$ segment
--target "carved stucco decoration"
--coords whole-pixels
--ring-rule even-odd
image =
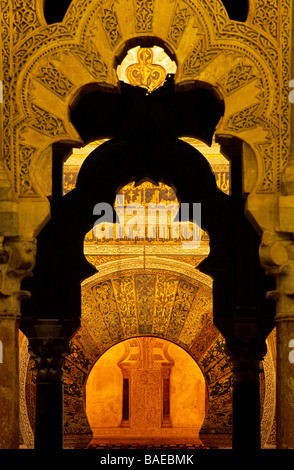
[[[289,111],[288,92],[289,71],[286,63],[281,64],[281,47],[284,54],[289,55],[288,45],[289,1],[284,2],[278,8],[275,1],[269,3],[262,0],[251,1],[249,17],[246,23],[231,21],[220,0],[206,1],[134,0],[128,3],[122,0],[72,1],[62,23],[46,26],[42,12],[42,2],[35,0],[26,3],[1,0],[2,16],[3,85],[4,95],[3,120],[6,127],[3,142],[3,153],[16,195],[26,202],[27,198],[45,202],[42,211],[36,212],[33,230],[37,232],[48,215],[49,207],[46,202],[50,186],[50,164],[44,170],[44,155],[54,142],[67,141],[77,146],[82,145],[81,139],[69,121],[68,111],[79,90],[84,86],[92,82],[118,89],[118,82],[113,65],[128,41],[140,36],[142,43],[145,35],[159,39],[176,59],[178,67],[175,79],[176,87],[185,87],[197,80],[211,84],[223,98],[225,103],[225,114],[216,131],[216,136],[236,136],[244,139],[248,194],[248,207],[261,229],[274,229],[270,215],[272,210],[272,194],[279,190],[281,172],[287,161],[287,145],[289,137],[288,115]],[[267,210],[260,214],[256,207],[261,199]],[[13,35],[8,34],[10,26],[7,17],[13,18]],[[10,80],[9,69],[13,61],[13,73]],[[281,41],[277,36],[280,27]]]

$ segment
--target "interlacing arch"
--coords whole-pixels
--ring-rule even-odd
[[[274,169],[274,158],[279,151],[276,135],[279,124],[276,105],[279,98],[279,82],[276,69],[277,61],[276,38],[264,31],[251,15],[245,23],[230,20],[221,0],[195,2],[191,0],[172,4],[168,0],[149,2],[148,13],[143,24],[141,14],[142,2],[106,1],[72,1],[61,23],[46,25],[41,13],[35,16],[34,28],[27,29],[19,23],[18,42],[13,52],[15,60],[15,72],[12,96],[18,104],[15,115],[12,169],[15,175],[14,190],[25,203],[26,197],[33,197],[43,202],[45,214],[49,186],[43,183],[50,180],[50,165],[43,165],[50,157],[50,147],[57,142],[66,142],[74,146],[81,146],[83,142],[69,120],[69,111],[78,97],[81,89],[90,88],[93,84],[111,92],[119,92],[120,88],[115,68],[127,49],[134,44],[147,45],[160,44],[177,63],[177,70],[174,81],[176,90],[180,92],[200,82],[212,86],[225,102],[225,113],[216,130],[216,137],[228,138],[237,137],[244,141],[244,154],[248,164],[248,170],[257,172],[255,184],[249,186],[248,193],[255,194],[273,193],[275,189],[274,175],[279,169]],[[43,219],[35,222],[35,233],[43,225]],[[125,12],[130,11],[127,22]],[[38,2],[39,11],[43,2]]]

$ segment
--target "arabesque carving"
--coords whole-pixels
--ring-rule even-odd
[[[135,8],[136,30],[137,33],[143,33],[152,32],[153,28],[154,3],[154,0],[134,0]]]
[[[250,145],[250,135],[245,136],[244,129],[264,129],[266,120],[272,127],[272,134],[276,137],[279,117],[275,114],[274,97],[279,95],[276,65],[278,46],[275,42],[275,34],[267,36],[261,28],[255,30],[253,26],[229,21],[225,10],[219,0],[208,3],[203,1],[196,4],[192,0],[176,2],[174,8],[166,10],[163,3],[156,7],[156,14],[165,11],[166,36],[154,30],[155,24],[153,20],[155,9],[155,2],[150,0],[136,0],[134,4],[135,15],[133,19],[137,33],[152,33],[165,39],[174,47],[178,47],[190,21],[195,21],[195,41],[190,50],[186,48],[182,71],[177,78],[178,82],[201,78],[210,81],[209,74],[210,66],[215,70],[214,63],[219,60],[221,51],[226,52],[233,59],[232,66],[227,69],[227,75],[219,78],[228,96],[237,93],[244,89],[244,105],[234,116],[228,110],[219,132],[244,136]],[[21,27],[18,39],[24,38],[13,50],[14,62],[16,69],[15,77],[23,77],[22,106],[29,113],[23,118],[19,100],[11,100],[18,103],[17,111],[21,120],[16,124],[18,128],[25,123],[30,127],[30,107],[44,124],[43,128],[54,138],[60,136],[71,139],[68,123],[64,122],[66,113],[62,116],[55,116],[38,102],[38,96],[30,97],[25,90],[27,86],[27,77],[41,82],[64,100],[65,109],[69,104],[69,100],[83,83],[76,84],[57,61],[52,61],[57,52],[73,54],[90,72],[94,79],[106,83],[110,77],[108,64],[111,60],[104,61],[104,57],[111,57],[117,48],[126,40],[119,25],[122,21],[120,2],[106,2],[102,1],[95,5],[91,1],[83,2],[77,1],[72,3],[62,23],[49,26],[39,25],[39,19],[35,18],[36,27],[34,31]],[[258,104],[255,98],[248,103],[247,87],[260,77],[262,77],[262,86],[256,94],[257,100],[263,108],[259,121],[255,121],[256,111]],[[109,40],[109,52],[99,50],[97,41],[101,28],[96,21],[100,21]],[[254,150],[258,158],[264,159],[263,170],[268,170],[266,147],[262,140]],[[260,192],[273,192],[274,184],[271,169],[266,178],[272,185],[261,183]],[[11,162],[11,148],[7,144],[6,160],[11,171],[18,165],[18,156]],[[258,67],[253,70],[251,65],[239,65],[246,55]],[[260,5],[254,24],[262,24],[259,19],[264,5]],[[39,61],[46,42],[46,64]],[[17,92],[16,83],[10,83],[13,99]],[[14,141],[12,150],[15,155],[21,152]],[[37,148],[32,141],[25,141],[23,145]],[[76,41],[77,33],[83,39],[79,46]],[[42,145],[49,145],[53,141],[47,138]],[[66,38],[66,44],[60,45],[60,38]],[[240,47],[232,46],[235,39],[239,42]],[[15,16],[16,25],[23,14]],[[27,69],[26,64],[30,58],[31,67]],[[281,151],[281,145],[277,145],[276,153]],[[57,124],[56,134],[51,123]],[[9,103],[5,102],[5,109],[9,110]],[[270,70],[265,70],[265,59]],[[286,13],[288,5],[282,5]],[[272,18],[276,25],[278,18]],[[274,79],[270,83],[270,74]],[[28,10],[34,6],[30,3]],[[14,188],[22,186],[17,183]],[[233,39],[231,44],[227,39]],[[234,55],[239,61],[234,61]],[[112,87],[116,83],[111,81]]]

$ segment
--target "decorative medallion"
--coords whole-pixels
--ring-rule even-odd
[[[166,70],[162,66],[157,64],[153,64],[153,54],[152,49],[148,48],[140,48],[137,55],[138,63],[133,64],[129,66],[126,70],[126,76],[130,84],[134,86],[139,86],[148,89],[150,92],[161,86],[163,84],[166,77]]]

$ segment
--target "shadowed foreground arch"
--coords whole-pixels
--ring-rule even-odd
[[[44,324],[51,324],[59,327],[70,338],[80,324],[81,308],[81,294],[79,286],[82,280],[94,274],[96,270],[86,260],[83,253],[83,243],[86,233],[92,228],[98,216],[93,216],[93,208],[99,202],[106,202],[113,206],[117,190],[130,181],[139,181],[148,177],[155,181],[161,181],[175,188],[178,200],[189,204],[191,221],[193,216],[192,208],[195,201],[202,204],[202,228],[208,232],[210,239],[210,254],[199,266],[200,270],[213,277],[213,322],[226,339],[226,346],[236,364],[243,366],[243,361],[254,361],[246,367],[252,368],[254,379],[254,390],[251,381],[246,391],[247,400],[253,400],[258,408],[258,424],[259,422],[259,362],[266,352],[265,340],[272,326],[268,310],[264,309],[263,290],[256,291],[256,283],[264,282],[259,270],[255,271],[257,260],[257,236],[240,211],[238,199],[226,195],[219,190],[207,160],[196,150],[184,142],[177,139],[153,140],[142,148],[137,141],[113,139],[100,146],[90,154],[81,167],[75,189],[65,195],[54,209],[53,217],[40,235],[36,268],[33,314],[35,318],[35,331]],[[248,300],[247,285],[243,285],[240,278],[235,278],[236,261],[239,256],[242,263],[250,269],[254,268],[251,274],[250,281],[254,287],[250,296],[251,306],[242,305],[244,294]],[[242,242],[248,243],[248,236],[255,237],[255,245],[250,244],[252,252],[244,253]],[[25,315],[22,319],[22,328],[25,333],[33,320]],[[235,231],[237,226],[240,231],[240,224],[236,224],[235,216],[240,218],[246,230],[243,234]],[[31,339],[30,344],[32,349],[37,348],[38,342]],[[48,286],[51,282],[52,293],[48,299]],[[259,425],[257,427],[257,440],[260,441]],[[52,317],[52,311],[59,319],[58,323]],[[253,356],[246,355],[248,350],[253,350]],[[242,379],[241,391],[247,382]],[[255,421],[257,413],[257,408],[253,408]],[[237,161],[232,159],[233,171]],[[240,355],[244,353],[244,359],[240,362]],[[243,368],[237,372],[243,375]],[[252,255],[255,260],[252,265]],[[244,344],[244,331],[246,340]]]

